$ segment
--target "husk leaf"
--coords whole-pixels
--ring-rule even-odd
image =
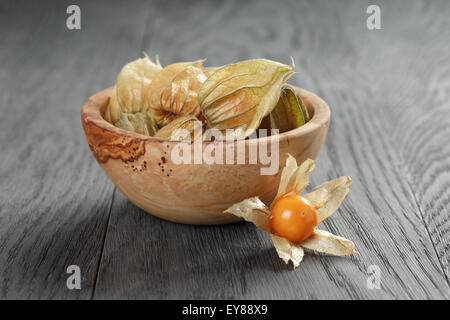
[[[315,164],[313,160],[309,159],[305,160],[300,166],[298,166],[295,158],[288,154],[285,167],[283,169],[277,194],[271,205],[272,206],[276,203],[278,199],[285,195],[289,193],[293,193],[298,194],[309,184],[309,175],[314,168]]]
[[[267,206],[257,197],[252,197],[235,204],[223,212],[230,213],[247,221],[253,223],[259,228],[265,231],[270,233],[269,214]]]
[[[149,88],[150,94],[149,103],[154,115],[157,124],[161,127],[180,116],[185,115],[199,116],[201,112],[197,95],[198,91],[203,83],[206,79],[202,69],[203,59],[195,62],[187,62],[171,64],[163,69],[155,78]]]
[[[145,112],[147,110],[149,86],[154,78],[162,69],[162,67],[157,59],[155,64],[146,54],[144,58],[140,58],[125,65],[121,70],[117,78],[117,81],[110,99],[110,103],[107,111],[108,115],[106,116],[113,124],[119,121],[123,113],[135,113],[140,111]]]
[[[287,240],[272,233],[270,225],[270,215],[267,207],[258,197],[246,199],[232,206],[223,212],[230,213],[247,221],[255,224],[258,228],[267,232],[271,235],[274,246],[280,258],[287,264],[290,260],[293,262],[294,268],[298,266],[302,260],[303,256],[303,249]]]
[[[293,244],[288,240],[279,236],[272,234],[271,237],[278,255],[287,265],[292,260],[294,268],[298,267],[302,260],[303,260],[304,252],[303,248],[301,246]]]
[[[326,182],[322,184],[317,187],[311,192],[303,196],[316,209],[317,217],[317,222],[320,223],[336,211],[348,193],[352,182],[351,178],[347,176],[341,176],[340,178]]]
[[[157,127],[155,122],[151,113],[152,112],[146,112],[126,113],[122,113],[121,117],[114,125],[117,127],[130,131],[149,136],[153,136],[157,131]]]
[[[197,119],[196,117],[187,115],[189,116],[180,116],[175,119],[159,130],[154,136],[163,139],[171,140],[175,141],[190,140],[194,140],[196,141],[202,139],[202,122]]]
[[[239,138],[245,138],[254,132],[260,124],[262,119],[272,111],[276,104],[279,98],[281,87],[293,74],[292,67],[272,61],[263,59],[254,59],[224,66],[215,71],[204,83],[200,89],[198,97],[202,112],[210,127],[216,128],[220,130],[231,129],[242,129],[242,134]]]
[[[297,96],[293,88],[288,85],[283,85],[281,92],[280,97],[275,107],[270,114],[270,125],[272,129],[279,129],[280,134],[281,133],[289,131],[299,127],[305,124],[309,119],[307,111],[300,97]]]
[[[273,233],[270,224],[270,212],[266,205],[257,197],[253,197],[235,204],[223,212],[233,214],[247,221],[252,222],[259,228],[267,232],[271,235],[274,246],[280,258],[286,263],[292,261],[295,269],[303,259],[304,253],[303,248],[338,256],[349,255],[356,253],[354,243],[347,239],[332,234],[323,230],[315,229],[313,235],[307,239],[299,243],[294,243]],[[319,211],[323,205],[324,214],[336,209],[345,195],[351,182],[349,177],[345,176],[323,184],[308,194],[310,203]],[[298,166],[295,159],[289,153],[283,170],[279,188],[279,195],[282,196],[291,193],[298,193],[307,186],[309,178],[309,174],[314,167],[314,161],[309,159]],[[276,198],[272,203],[272,205],[276,202]]]
[[[312,236],[302,242],[301,246],[308,249],[327,254],[338,256],[342,256],[351,255],[357,253],[355,250],[355,246],[353,242],[345,238],[334,235],[329,232],[323,230],[315,229],[315,230]]]

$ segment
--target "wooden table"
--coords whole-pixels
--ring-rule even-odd
[[[308,299],[322,298],[341,299],[396,299],[449,298],[450,217],[450,1],[375,1],[381,8],[381,30],[368,30],[366,23],[368,2],[354,1],[245,1],[205,1],[122,2],[76,1],[81,9],[81,30],[67,30],[66,10],[71,1],[58,1],[50,4],[10,1],[1,1],[0,9],[0,298],[56,298],[104,299],[108,298],[189,299],[231,298]],[[110,182],[92,156],[83,136],[79,116],[81,104],[90,95],[113,84],[122,65],[140,56],[144,50],[150,55],[159,54],[162,64],[208,58],[207,65],[220,65],[250,58],[263,57],[288,63],[293,56],[298,73],[290,82],[319,94],[331,106],[332,120],[326,143],[319,155],[311,186],[347,173],[354,179],[351,191],[341,208],[325,225],[326,229],[353,240],[361,255],[347,258],[308,254],[298,269],[293,270],[278,258],[268,236],[247,223],[210,227],[180,225],[164,221],[145,213],[130,203]],[[81,290],[67,290],[68,265],[79,265],[82,274]],[[373,268],[380,270],[381,289],[371,289],[369,285]]]

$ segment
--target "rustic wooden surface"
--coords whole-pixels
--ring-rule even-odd
[[[115,2],[81,1],[82,30],[70,31],[65,28],[67,1],[58,1],[51,5],[2,1],[0,7],[0,299],[25,298],[55,299],[160,298],[260,298],[293,299],[331,298],[392,299],[449,298],[450,218],[450,3],[446,1],[376,1],[381,8],[382,30],[369,31],[366,27],[368,1],[238,1],[218,2],[206,1]],[[290,82],[317,93],[330,104],[332,120],[326,144],[319,155],[311,186],[347,173],[354,179],[352,190],[340,209],[324,226],[331,231],[353,240],[362,256],[345,258],[308,254],[299,268],[293,271],[278,258],[267,235],[246,223],[212,227],[186,226],[160,220],[136,208],[113,187],[94,160],[84,140],[79,117],[81,103],[90,95],[112,84],[121,66],[140,55],[144,49],[151,55],[159,54],[162,64],[208,57],[207,65],[219,65],[249,58],[264,57],[286,62],[293,56],[298,74]],[[73,264],[81,266],[82,290],[67,290],[66,267]],[[367,289],[368,268],[373,264],[381,269],[381,290]]]

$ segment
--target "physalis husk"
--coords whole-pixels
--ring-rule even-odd
[[[148,111],[148,99],[149,87],[152,81],[162,68],[158,60],[154,63],[146,54],[145,57],[141,58],[129,63],[122,68],[118,76],[116,85],[114,86],[110,101],[105,113],[105,118],[118,127],[126,130],[130,130],[135,132],[152,135],[157,129],[153,119],[152,113]],[[145,132],[144,128],[147,128]],[[141,114],[135,115],[137,113]]]
[[[203,115],[208,123],[209,127],[221,130],[230,129],[241,129],[241,136],[236,138],[241,139],[246,137],[253,133],[259,126],[263,118],[269,114],[273,109],[278,101],[282,85],[294,74],[293,67],[276,62],[264,59],[254,59],[223,66],[218,69],[203,83],[198,94],[198,99]]]
[[[284,85],[281,91],[280,98],[277,104],[270,114],[270,125],[271,129],[278,129],[280,133],[286,132],[292,130],[301,126],[305,124],[309,120],[309,116],[307,110],[300,97],[299,98],[292,87],[288,85]]]
[[[191,62],[175,63],[167,66],[160,72],[156,76],[149,87],[149,105],[154,115],[155,120],[160,128],[166,125],[175,119],[180,116],[191,115],[196,117],[200,116],[201,112],[197,96],[199,89],[206,79],[205,75],[202,68],[203,59],[195,62]]]
[[[253,197],[242,201],[232,206],[225,211],[253,223],[259,228],[270,234],[276,250],[280,258],[286,263],[292,261],[295,269],[303,259],[304,253],[304,248],[332,255],[341,256],[350,255],[356,253],[354,243],[349,240],[332,234],[326,231],[315,228],[312,235],[305,240],[298,243],[293,243],[286,239],[275,234],[271,228],[270,219],[270,209],[257,197]],[[317,225],[322,222],[338,209],[348,192],[351,184],[351,179],[347,176],[343,176],[337,179],[326,182],[316,188],[311,192],[304,195],[303,196],[315,210],[317,214]],[[283,169],[277,195],[272,203],[273,204],[283,197],[290,194],[298,194],[308,185],[310,172],[314,169],[314,160],[308,159],[298,167],[295,158],[289,155],[284,169]]]
[[[154,136],[163,139],[175,141],[180,141],[184,140],[191,141],[198,141],[202,139],[203,130],[203,126],[202,122],[195,117],[190,115],[184,115],[178,117],[160,129]]]

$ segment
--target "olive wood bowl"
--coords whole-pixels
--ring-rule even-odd
[[[308,158],[315,159],[324,143],[330,122],[330,111],[327,103],[315,94],[300,88],[294,88],[305,104],[310,114],[310,121],[298,128],[278,135],[244,140],[245,150],[252,150],[258,143],[267,142],[269,151],[276,138],[279,145],[277,173],[270,175],[262,175],[260,169],[270,165],[261,163],[251,164],[249,160],[249,151],[245,153],[245,164],[178,164],[170,159],[174,147],[184,142],[164,140],[135,133],[118,128],[103,118],[113,88],[108,88],[97,93],[88,99],[82,106],[81,115],[82,124],[88,144],[95,158],[117,188],[135,205],[149,213],[160,218],[179,223],[207,225],[222,224],[240,221],[237,217],[223,212],[228,207],[246,198],[256,196],[269,205],[277,191],[282,169],[289,152],[300,163]],[[236,147],[236,141],[225,142],[228,148]],[[211,143],[219,142],[203,142],[203,150]]]

